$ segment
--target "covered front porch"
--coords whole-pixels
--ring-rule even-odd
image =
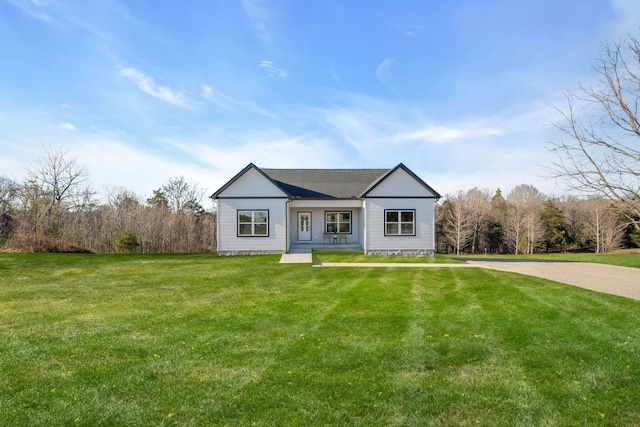
[[[288,219],[287,235],[287,252],[299,250],[363,250],[364,223],[363,218],[362,200],[354,199],[305,199],[289,201],[287,213]]]

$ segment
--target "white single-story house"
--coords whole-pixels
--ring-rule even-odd
[[[252,162],[211,196],[217,203],[217,250],[219,255],[287,253],[293,244],[305,243],[314,245],[333,244],[359,245],[366,254],[382,254],[433,255],[435,246],[435,203],[441,196],[402,163],[391,169],[276,169],[258,168]]]

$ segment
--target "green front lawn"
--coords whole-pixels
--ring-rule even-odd
[[[278,256],[220,258],[209,255],[154,255],[120,256],[29,254],[0,254],[0,425],[182,425],[279,425],[444,426],[477,425],[493,426],[640,425],[640,302],[524,276],[481,269],[312,268],[308,265],[278,265]]]

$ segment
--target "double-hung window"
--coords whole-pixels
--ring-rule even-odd
[[[269,214],[268,210],[238,210],[238,237],[267,237],[269,228],[268,221]]]
[[[326,233],[351,233],[351,220],[352,214],[349,210],[345,212],[325,212],[325,221]]]
[[[415,210],[385,210],[385,236],[415,236]]]

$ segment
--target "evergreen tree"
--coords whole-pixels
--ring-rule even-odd
[[[130,230],[125,230],[115,241],[115,245],[116,249],[120,252],[124,252],[131,253],[135,251],[140,245],[135,234]]]
[[[152,207],[168,208],[168,201],[166,196],[162,189],[158,189],[153,191],[153,196],[145,201]]]
[[[548,252],[559,249],[563,250],[567,243],[567,234],[562,212],[553,200],[549,199],[543,203],[542,218],[545,230],[545,240],[546,252]]]

